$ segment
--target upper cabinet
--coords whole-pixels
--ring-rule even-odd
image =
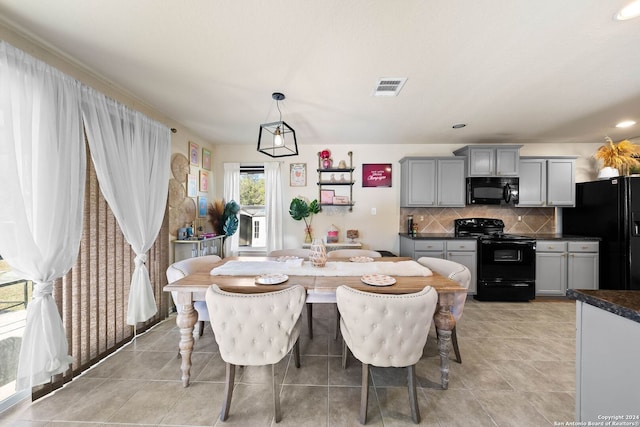
[[[466,156],[467,166],[467,176],[472,177],[495,176],[519,176],[519,152],[521,145],[479,145],[475,146],[466,146],[453,152],[455,156]]]
[[[519,207],[543,207],[570,207],[575,206],[575,167],[576,157],[547,157],[543,158],[531,157],[524,157],[520,158]]]
[[[401,207],[465,207],[465,162],[463,158],[444,157],[407,157],[400,160],[401,168]]]

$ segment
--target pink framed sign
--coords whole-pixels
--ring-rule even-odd
[[[362,187],[392,187],[392,164],[363,164],[362,169]]]

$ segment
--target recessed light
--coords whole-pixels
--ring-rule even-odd
[[[625,128],[630,127],[636,124],[636,122],[632,120],[627,120],[625,121],[620,122],[615,126],[618,128]]]
[[[454,129],[457,129],[462,128],[466,126],[466,124],[462,123],[457,123],[459,124],[455,124],[451,127]]]
[[[627,20],[635,18],[640,16],[640,0],[635,0],[627,5],[618,12],[616,16],[616,20]]]

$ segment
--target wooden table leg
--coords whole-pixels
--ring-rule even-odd
[[[448,389],[449,377],[449,353],[452,331],[455,325],[455,320],[451,312],[451,308],[453,304],[454,293],[443,293],[439,295],[438,305],[434,317],[434,321],[438,337],[438,349],[440,357],[441,384],[443,389]]]
[[[189,386],[191,362],[191,356],[194,345],[193,329],[198,317],[197,313],[193,307],[193,302],[181,304],[176,320],[177,325],[180,329],[180,334],[181,336],[179,344],[181,359],[182,382],[184,387]]]

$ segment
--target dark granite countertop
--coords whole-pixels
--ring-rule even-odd
[[[578,300],[625,318],[640,323],[640,291],[632,290],[585,290],[569,289],[566,296],[571,299]]]

